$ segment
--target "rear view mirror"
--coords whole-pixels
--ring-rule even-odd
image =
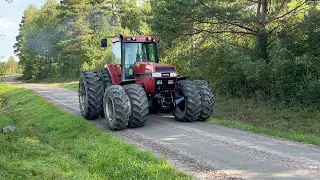
[[[108,43],[107,44],[107,39],[101,39],[101,47],[106,48]]]

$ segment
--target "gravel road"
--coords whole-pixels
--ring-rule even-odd
[[[199,122],[187,123],[177,122],[171,114],[160,114],[158,115],[150,115],[149,120],[144,127],[135,129],[128,129],[116,132],[112,132],[118,137],[124,139],[140,148],[150,150],[157,155],[164,157],[172,164],[177,167],[185,170],[191,174],[197,179],[320,179],[320,147],[285,140],[234,129]],[[44,84],[30,84],[14,83],[16,86],[31,89],[50,102],[75,115],[80,115],[77,92],[66,89]],[[90,122],[103,131],[110,132],[106,127],[105,119],[99,119]],[[7,82],[13,83],[13,77],[3,79]]]

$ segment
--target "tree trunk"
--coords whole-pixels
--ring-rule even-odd
[[[268,54],[267,50],[268,40],[267,21],[268,9],[268,0],[258,0],[257,15],[258,22],[257,37],[257,50],[260,58],[264,59],[267,63],[268,61]]]

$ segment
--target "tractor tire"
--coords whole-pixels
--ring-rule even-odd
[[[106,69],[105,69],[99,72],[99,73],[101,80],[101,82],[102,86],[104,92],[105,90],[108,86],[112,85],[112,82],[110,74],[108,70]]]
[[[100,79],[101,77],[101,86],[103,90],[102,89],[103,93],[104,93],[107,87],[112,85],[112,82],[110,74],[108,70],[106,69],[101,70],[103,71],[99,71],[99,74],[98,72]],[[103,117],[104,117],[104,109],[102,108],[100,112],[100,116]]]
[[[206,81],[200,80],[195,80],[194,83],[196,84],[197,88],[200,92],[201,98],[201,110],[200,115],[198,119],[200,121],[204,121],[213,115],[214,105],[214,98],[213,91],[210,86]]]
[[[176,97],[179,96],[183,96],[185,99],[175,106],[173,113],[175,117],[178,121],[187,122],[192,122],[196,120],[197,120],[200,115],[201,107],[201,96],[199,91],[195,85],[193,81],[189,80],[180,80],[182,81],[178,81],[176,88]]]
[[[123,87],[119,85],[111,85],[105,90],[104,97],[103,105],[104,109],[105,118],[107,121],[108,127],[112,130],[121,130],[126,128],[128,124],[131,112],[130,101],[129,97],[126,93]]]
[[[80,108],[82,116],[88,120],[92,120],[98,118],[100,113],[103,108],[102,102],[103,100],[103,93],[100,82],[101,80],[97,73],[88,71],[85,71],[81,73],[81,74],[79,82],[78,91],[79,100]]]
[[[129,127],[134,128],[140,127],[144,126],[148,119],[149,109],[148,99],[145,91],[143,87],[139,84],[127,84],[123,86],[125,90],[130,99],[131,107],[131,112],[128,125]]]

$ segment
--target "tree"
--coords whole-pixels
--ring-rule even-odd
[[[11,55],[8,60],[8,64],[7,62],[8,68],[8,73],[12,75],[16,74],[18,69],[18,64]]]
[[[162,61],[176,65],[180,74],[190,74],[198,78],[208,79],[214,85],[217,92],[239,97],[256,97],[265,98],[291,104],[301,104],[315,103],[320,96],[319,69],[319,54],[317,49],[318,27],[319,7],[319,1],[305,0],[291,0],[281,1],[261,0],[235,1],[223,0],[219,1],[205,0],[193,0],[189,1],[177,0],[160,0],[151,2],[152,11],[150,20],[152,32],[160,37],[163,42],[171,41],[174,48],[169,48],[164,42],[160,46]]]
[[[300,103],[304,104],[313,103],[320,98],[320,54],[318,48],[319,36],[319,2],[311,0],[286,0],[282,1],[270,0],[215,0],[165,0],[149,1],[138,7],[135,0],[64,0],[58,3],[54,0],[47,0],[44,6],[39,9],[31,5],[25,12],[20,25],[15,51],[20,60],[19,65],[23,68],[24,79],[42,79],[56,77],[77,77],[80,70],[101,70],[104,64],[109,63],[112,56],[110,46],[106,49],[100,48],[100,39],[118,34],[127,34],[138,35],[147,32],[160,38],[159,52],[162,62],[176,65],[179,74],[187,74],[197,78],[209,80],[218,93],[241,97],[256,97],[288,103]],[[167,42],[172,45],[168,47]]]
[[[171,37],[188,36],[193,36],[200,35],[203,37],[211,38],[222,41],[226,40],[235,46],[243,47],[256,48],[258,57],[268,62],[268,51],[269,39],[273,37],[286,21],[293,20],[311,7],[311,0],[298,0],[276,1],[267,0],[245,1],[234,1],[224,0],[220,1],[204,0],[194,0],[190,1],[176,0],[161,0],[157,1],[152,1],[152,5],[154,16],[152,23],[153,29],[161,35],[165,34]]]
[[[3,75],[7,74],[8,70],[8,64],[5,62],[0,62],[0,76]]]
[[[41,79],[58,76],[77,77],[80,70],[84,69],[99,70],[111,59],[111,49],[104,50],[100,46],[100,39],[122,33],[126,31],[134,34],[147,28],[141,18],[142,14],[136,5],[133,0],[129,1],[124,0],[118,1],[114,0],[110,1],[70,0],[65,0],[58,3],[54,0],[47,0],[45,4],[39,9],[31,5],[25,12],[21,22],[19,32],[15,46],[15,52],[19,57],[21,66],[23,70],[24,77],[28,79],[32,78]],[[128,22],[127,18],[132,18]]]

